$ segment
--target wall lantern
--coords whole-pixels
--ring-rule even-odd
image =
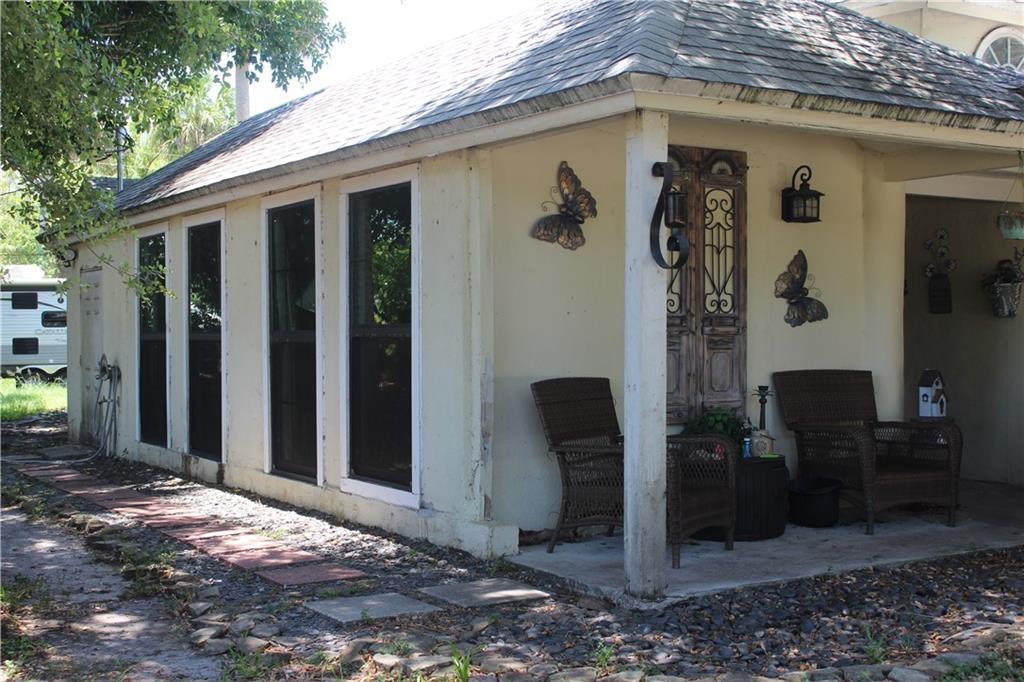
[[[791,186],[782,190],[782,219],[786,222],[798,222],[803,223],[820,221],[820,199],[824,194],[810,188],[809,181],[812,176],[812,169],[805,164],[796,169],[791,182]],[[800,180],[800,187],[796,189],[796,183],[798,176]]]
[[[652,256],[659,266],[666,269],[679,269],[687,262],[690,245],[685,233],[687,208],[687,193],[673,189],[674,171],[670,163],[657,161],[652,168],[652,176],[663,178],[663,184],[652,217],[650,228],[650,245]],[[664,225],[671,231],[665,245],[665,251],[678,253],[674,263],[669,263],[664,256],[661,241],[662,217],[664,217]]]

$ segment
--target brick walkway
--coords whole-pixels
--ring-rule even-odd
[[[128,517],[220,560],[241,568],[254,571],[263,578],[279,585],[287,586],[352,579],[366,577],[363,572],[328,560],[316,554],[291,547],[281,542],[269,539],[244,527],[193,515],[184,507],[156,496],[138,492],[128,487],[112,485],[72,469],[54,465],[15,465],[16,470],[66,492],[87,500],[101,507]]]

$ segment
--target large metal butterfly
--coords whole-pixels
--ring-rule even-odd
[[[808,322],[813,322],[827,319],[829,314],[825,304],[818,300],[808,296],[809,291],[805,285],[808,275],[808,262],[803,250],[799,250],[788,265],[787,271],[780,274],[776,280],[774,288],[774,296],[787,300],[788,306],[784,320],[792,327],[796,327]]]
[[[557,174],[557,189],[561,197],[561,203],[556,203],[559,213],[543,217],[537,221],[532,230],[532,236],[543,241],[559,244],[566,249],[574,250],[585,244],[585,238],[581,226],[587,218],[597,217],[596,201],[590,192],[582,187],[580,180],[567,162],[561,161]]]

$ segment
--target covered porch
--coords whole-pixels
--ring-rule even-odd
[[[944,510],[916,511],[891,510],[881,515],[874,536],[865,535],[863,521],[850,509],[845,509],[839,525],[832,528],[809,528],[788,524],[782,536],[768,540],[736,543],[733,551],[724,551],[721,542],[690,540],[683,548],[682,568],[671,570],[667,552],[663,563],[666,567],[665,597],[670,600],[723,590],[879,566],[936,558],[955,554],[1015,546],[1024,543],[1024,489],[1004,484],[963,480],[957,527],[946,527]],[[617,534],[611,537],[596,535],[577,542],[559,544],[553,553],[546,553],[544,545],[522,547],[519,555],[508,558],[512,563],[563,579],[584,592],[615,601],[630,601],[625,592],[623,536]]]
[[[945,510],[905,512],[891,509],[881,515],[876,535],[865,535],[863,521],[852,508],[839,526],[827,530],[788,526],[783,536],[768,541],[737,543],[734,552],[724,551],[721,542],[690,541],[683,549],[682,568],[671,569],[665,534],[666,435],[672,432],[671,409],[662,386],[672,374],[664,350],[672,345],[666,303],[666,274],[652,259],[649,226],[661,183],[650,172],[671,145],[697,144],[747,153],[750,179],[742,184],[750,205],[743,208],[750,229],[736,253],[746,267],[736,300],[749,293],[749,306],[734,326],[746,345],[727,379],[739,402],[729,406],[755,418],[754,384],[768,384],[774,371],[810,368],[866,369],[873,372],[880,418],[909,419],[904,403],[902,294],[904,274],[905,181],[1010,165],[1014,158],[1000,134],[958,131],[938,145],[928,125],[906,123],[882,129],[871,123],[843,121],[850,129],[838,131],[838,118],[768,123],[739,133],[724,123],[712,128],[699,112],[679,110],[691,103],[685,98],[653,93],[644,97],[652,106],[625,117],[621,181],[613,169],[608,180],[622,182],[623,248],[602,252],[604,259],[621,258],[621,309],[606,305],[601,315],[584,310],[595,326],[622,325],[621,365],[604,363],[583,346],[570,360],[561,348],[577,340],[579,318],[550,319],[542,337],[558,338],[557,363],[533,357],[516,370],[514,393],[503,380],[508,355],[524,355],[535,342],[522,328],[497,343],[495,502],[499,510],[538,499],[555,482],[550,479],[527,491],[530,480],[519,478],[514,498],[504,497],[503,475],[522,472],[503,462],[502,398],[516,399],[515,423],[536,427],[525,390],[529,381],[559,376],[603,375],[611,377],[623,434],[625,509],[622,534],[561,544],[549,555],[543,545],[522,547],[511,562],[572,581],[585,591],[613,598],[655,600],[1024,543],[1024,518],[1018,506],[1022,490],[1006,485],[964,481],[957,527],[945,527]],[[771,285],[794,251],[812,246],[833,319],[795,331],[781,324],[786,303],[772,299]],[[828,220],[816,226],[788,226],[778,221],[780,181],[806,156],[827,174]],[[775,406],[770,406],[768,425],[794,479],[798,474],[794,442]],[[572,294],[587,303],[586,282],[593,280],[596,292],[609,290],[609,271],[581,270]],[[503,306],[516,309],[499,276],[495,283],[496,335],[502,339]],[[750,106],[735,110],[737,120],[747,120],[758,111]],[[780,150],[786,137],[814,145]],[[540,252],[531,266],[538,274],[548,254]],[[699,371],[715,372],[712,359],[702,358]],[[558,140],[549,139],[544,155],[558,153]],[[535,314],[555,304],[531,302]],[[528,518],[540,516],[532,510],[507,515]],[[516,297],[524,298],[523,281],[517,278]],[[523,344],[510,351],[513,337]],[[566,276],[576,268],[561,264]]]

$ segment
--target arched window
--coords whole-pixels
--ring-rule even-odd
[[[1011,68],[1019,72],[1024,72],[1024,34],[1018,29],[1007,26],[996,29],[987,34],[982,40],[976,52],[975,56],[985,62],[990,64]]]

